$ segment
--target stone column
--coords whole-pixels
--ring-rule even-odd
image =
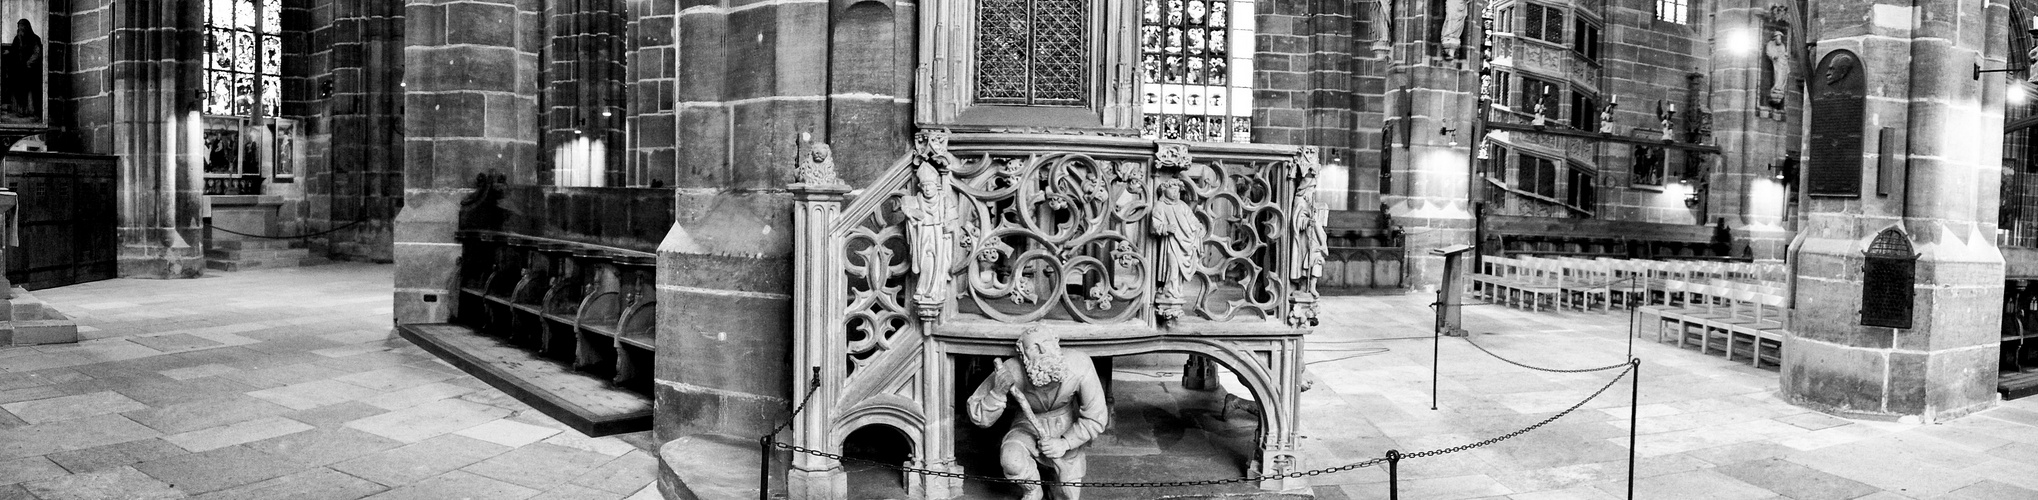
[[[462,198],[471,193],[476,175],[494,170],[506,175],[510,184],[535,184],[536,126],[536,29],[538,0],[483,0],[448,3],[426,0],[407,0],[406,13],[404,96],[405,203],[396,220],[395,316],[398,323],[446,322],[452,310],[461,248],[454,240]]]
[[[1713,141],[1722,151],[1707,179],[1710,188],[1706,205],[1708,219],[1698,222],[1709,225],[1723,217],[1732,231],[1735,257],[1745,248],[1758,260],[1781,259],[1789,236],[1781,221],[1788,201],[1787,191],[1770,169],[1790,150],[1797,149],[1803,115],[1800,70],[1779,75],[1786,90],[1781,106],[1772,105],[1771,86],[1765,80],[1765,70],[1774,70],[1768,58],[1772,33],[1785,35],[1778,47],[1789,53],[1788,67],[1793,70],[1807,66],[1802,59],[1802,31],[1797,11],[1772,0],[1724,0],[1712,18],[1711,70],[1709,88],[1696,88],[1691,91],[1708,94],[1712,117]]]
[[[305,181],[307,191],[326,200],[313,204],[303,233],[315,233],[354,224],[311,241],[312,251],[341,258],[386,262],[393,259],[393,222],[404,203],[405,131],[404,125],[405,7],[402,2],[378,0],[374,1],[336,1],[318,12],[326,18],[313,21],[331,42],[325,54],[333,94],[323,100],[327,133],[320,164]],[[429,22],[432,30],[444,34],[444,20],[419,20]]]
[[[1404,283],[1411,288],[1437,287],[1444,261],[1430,250],[1473,242],[1474,221],[1470,195],[1472,146],[1478,142],[1470,127],[1477,108],[1479,58],[1476,24],[1468,30],[1475,42],[1463,46],[1464,59],[1453,59],[1431,31],[1432,17],[1443,17],[1445,12],[1427,12],[1431,2],[1397,2],[1392,71],[1388,79],[1385,149],[1391,157],[1391,186],[1382,195],[1390,221],[1404,232],[1407,267]],[[1482,6],[1474,0],[1468,11],[1478,13]],[[1477,15],[1471,15],[1468,22],[1477,23]],[[1443,133],[1447,126],[1456,134]]]
[[[115,0],[109,10],[114,23],[108,77],[112,82],[112,154],[119,157],[120,250],[118,264],[120,276],[140,278],[190,278],[202,275],[205,262],[202,245],[203,209],[198,104],[200,41],[198,30],[202,10],[182,3],[135,0]]]
[[[1793,403],[1847,415],[1939,422],[1992,406],[1996,400],[1999,310],[2003,287],[2003,260],[1992,239],[1997,212],[2004,87],[2000,75],[1971,78],[1972,64],[2002,68],[2001,49],[2008,9],[2004,2],[1914,2],[1907,0],[1878,0],[1870,2],[1815,2],[1819,58],[1843,49],[1858,55],[1866,90],[1859,196],[1810,197],[1802,245],[1795,251],[1793,330],[1783,350],[1781,389]],[[1879,232],[1901,230],[1917,252],[1911,329],[1863,326],[1864,252]],[[1808,188],[1817,186],[1821,150],[1815,148]],[[1897,174],[1880,176],[1894,185],[1879,186],[1878,167],[1899,169]],[[1892,128],[1888,142],[1876,139],[1882,128]],[[1815,129],[1823,115],[1812,116]]]
[[[809,448],[831,450],[839,448],[832,440],[831,417],[846,371],[839,357],[843,352],[840,336],[832,334],[841,320],[842,300],[826,300],[841,297],[846,286],[842,253],[831,236],[833,224],[841,209],[848,186],[837,183],[799,183],[791,186],[795,200],[794,233],[798,250],[794,256],[794,283],[796,296],[806,299],[796,303],[793,317],[795,334],[793,376],[797,394],[803,396],[818,375],[820,380],[818,391],[791,431],[778,437]],[[788,481],[792,498],[830,499],[847,497],[847,476],[840,462],[806,454],[792,455]],[[800,367],[822,367],[819,374]]]

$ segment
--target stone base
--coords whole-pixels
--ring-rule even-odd
[[[0,347],[66,343],[74,343],[79,340],[76,322],[66,315],[50,307],[21,288],[13,288],[13,298],[0,301],[0,313],[7,316],[0,319]]]
[[[673,439],[660,447],[657,484],[662,496],[671,500],[729,499],[754,498],[758,496],[760,463],[760,443],[754,438],[742,438],[721,434],[694,434]]]
[[[139,246],[123,246],[117,262],[118,276],[124,278],[151,279],[184,279],[202,277],[206,266],[206,259],[198,247],[180,247],[166,249],[162,247],[140,247]]]

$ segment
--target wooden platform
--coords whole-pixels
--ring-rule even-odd
[[[453,324],[413,324],[397,326],[400,335],[457,367],[589,436],[600,436],[649,430],[651,426],[652,400],[647,396],[621,389],[593,376],[575,371],[560,363],[538,357],[529,351],[505,344],[496,338],[483,335],[466,326]]]
[[[2038,394],[2038,370],[2028,370],[2021,372],[2004,372],[2000,374],[1998,388],[2004,400],[2010,400]]]

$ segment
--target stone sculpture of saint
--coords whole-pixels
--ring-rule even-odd
[[[1599,119],[1599,132],[1606,134],[1611,134],[1615,132],[1615,127],[1612,113],[1615,107],[1617,107],[1617,101],[1611,101],[1602,108]]]
[[[1449,53],[1446,57],[1455,57],[1455,52],[1462,44],[1468,20],[1469,0],[1445,0],[1445,15],[1441,31],[1441,43],[1444,50]]]
[[[1109,410],[1100,377],[1089,355],[1061,348],[1058,335],[1035,326],[1025,331],[1017,340],[1018,356],[1001,360],[990,378],[981,383],[967,400],[969,418],[978,427],[990,427],[1005,413],[1009,403],[1017,402],[1019,409],[999,448],[999,462],[1006,478],[1040,480],[1042,467],[1053,471],[1055,482],[1081,482],[1085,475],[1085,447],[1108,424]],[[1079,500],[1080,489],[1070,486],[1055,487],[1055,498],[1063,500]],[[1043,489],[1038,485],[1021,484],[1023,500],[1043,499]]]
[[[1770,65],[1774,75],[1765,103],[1777,107],[1783,107],[1789,86],[1792,62],[1788,47],[1784,40],[1784,33],[1780,31],[1771,31],[1769,39],[1765,45],[1764,54]]]
[[[1164,301],[1180,301],[1184,299],[1184,286],[1196,274],[1200,264],[1200,247],[1209,230],[1196,213],[1196,209],[1182,199],[1183,180],[1171,178],[1163,180],[1156,186],[1159,196],[1151,215],[1151,227],[1155,235],[1160,237],[1159,270],[1160,286],[1158,298]]]
[[[918,277],[914,291],[915,302],[923,307],[922,317],[926,317],[930,308],[937,308],[947,300],[950,290],[949,271],[953,263],[958,213],[948,189],[945,175],[930,163],[922,162],[914,170],[916,192],[901,199],[901,209],[908,220],[907,230],[912,250],[912,270]]]
[[[30,21],[21,18],[17,23],[14,36],[0,58],[0,75],[5,75],[5,79],[0,81],[5,87],[0,89],[0,106],[17,114],[32,117],[39,117],[43,67],[43,41],[34,31]]]

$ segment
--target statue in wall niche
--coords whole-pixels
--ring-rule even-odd
[[[1661,127],[1661,134],[1660,139],[1667,142],[1675,140],[1675,129],[1673,119],[1676,113],[1676,105],[1667,101],[1659,103],[1657,114]]]
[[[900,208],[908,220],[907,230],[912,248],[912,270],[917,276],[914,299],[923,320],[931,320],[938,316],[951,291],[949,272],[953,262],[959,216],[954,200],[948,189],[948,173],[929,162],[919,162],[914,171],[915,192],[902,197]]]
[[[1769,31],[1763,54],[1774,76],[1763,103],[1778,108],[1784,107],[1792,71],[1792,61],[1785,33],[1781,31]]]
[[[1078,482],[1085,478],[1086,446],[1108,424],[1109,410],[1101,380],[1089,355],[1060,347],[1059,336],[1036,325],[1027,329],[1017,340],[1018,356],[1001,360],[990,378],[981,383],[967,400],[969,417],[978,427],[989,427],[1001,418],[1009,402],[1017,402],[1019,412],[1001,441],[998,459],[1006,478],[1041,480],[1041,467],[1053,470],[1055,481]],[[1057,486],[1055,497],[1062,500],[1079,500],[1080,489],[1070,486]],[[1021,484],[1023,500],[1043,499],[1043,490],[1039,485]]]
[[[1184,182],[1178,178],[1165,178],[1157,185],[1158,197],[1150,217],[1153,234],[1161,238],[1158,271],[1160,285],[1157,291],[1158,313],[1166,319],[1178,318],[1182,313],[1181,305],[1186,301],[1184,285],[1197,274],[1200,267],[1200,248],[1208,232],[1208,228],[1190,204],[1183,200]]]
[[[1613,118],[1613,111],[1618,105],[1617,95],[1609,99],[1609,102],[1603,107],[1599,117],[1599,132],[1605,134],[1611,134],[1615,133],[1615,126]]]
[[[1441,32],[1440,41],[1445,52],[1445,58],[1456,58],[1456,51],[1462,44],[1468,21],[1469,3],[1474,0],[1446,0],[1444,17]]]

